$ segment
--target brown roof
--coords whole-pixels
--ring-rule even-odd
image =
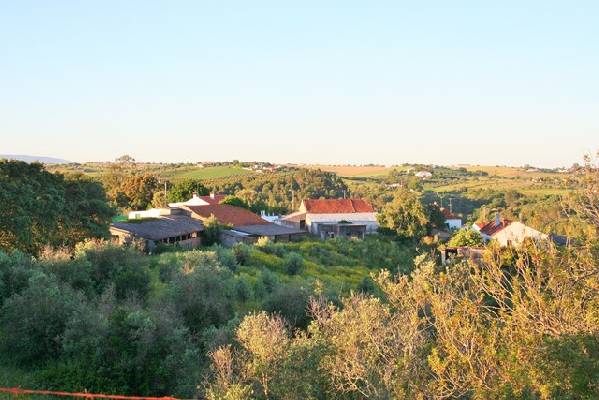
[[[216,205],[196,206],[188,206],[186,207],[199,217],[201,219],[205,219],[213,215],[217,218],[218,221],[225,224],[229,224],[234,226],[268,224],[268,222],[252,212],[246,209],[229,205],[215,204]]]
[[[159,240],[167,238],[190,234],[194,232],[200,232],[204,230],[202,222],[184,215],[169,215],[156,218],[152,218],[139,220],[135,220],[135,222],[116,222],[111,224],[111,227],[123,231],[125,231],[137,237],[152,240]]]
[[[492,221],[485,224],[481,227],[480,232],[486,235],[491,236],[492,236],[505,228],[510,225],[511,221],[507,220],[503,220],[497,225],[495,221]]]
[[[363,213],[374,212],[373,206],[365,200],[359,199],[309,199],[302,201],[308,213],[324,214],[335,213]]]
[[[450,210],[444,207],[440,208],[440,210],[442,213],[445,219],[460,219],[460,217],[450,212]]]

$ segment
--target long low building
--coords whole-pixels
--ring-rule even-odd
[[[163,210],[163,214],[155,217],[137,219],[133,219],[123,222],[116,222],[110,225],[110,232],[113,238],[122,244],[130,244],[138,240],[144,241],[144,246],[146,251],[153,251],[160,243],[173,245],[176,244],[184,248],[194,248],[201,245],[201,234],[204,230],[204,226],[202,222],[196,219],[191,218],[186,213],[178,214],[175,209],[173,213],[167,214]],[[165,209],[172,212],[173,210]]]
[[[221,242],[225,245],[232,245],[238,242],[251,243],[255,242],[262,237],[266,237],[275,242],[284,242],[296,240],[307,235],[307,231],[275,224],[267,223],[268,224],[245,225],[237,226],[230,230],[224,231],[221,236]]]

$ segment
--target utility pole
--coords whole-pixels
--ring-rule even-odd
[[[168,206],[167,197],[167,182],[165,178],[164,183],[164,205],[167,206]]]
[[[449,204],[450,214],[453,214],[452,205],[452,199],[450,196],[449,200]]]

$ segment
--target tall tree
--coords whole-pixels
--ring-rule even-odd
[[[419,197],[416,193],[405,190],[400,190],[395,195],[393,200],[384,206],[378,216],[379,222],[381,226],[395,232],[400,238],[418,238],[424,236],[426,233],[429,220],[427,213],[422,204]]]

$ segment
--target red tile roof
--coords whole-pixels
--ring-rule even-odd
[[[252,212],[246,209],[229,205],[213,204],[214,205],[198,206],[188,206],[188,208],[202,220],[214,215],[220,223],[229,224],[235,226],[269,224],[268,222]]]
[[[444,216],[445,219],[460,219],[460,217],[450,212],[450,210],[446,208],[442,207],[440,210]]]
[[[303,201],[307,213],[323,214],[336,213],[365,213],[374,212],[374,209],[372,205],[366,201],[361,199],[320,199],[316,200],[308,199]]]
[[[507,220],[503,220],[497,225],[495,221],[492,221],[485,224],[481,227],[480,232],[486,235],[491,236],[499,232],[505,228],[510,225],[511,221]]]

